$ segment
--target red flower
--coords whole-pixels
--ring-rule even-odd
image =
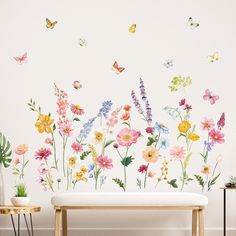
[[[179,106],[181,106],[185,105],[185,99],[181,99],[180,103],[179,101]]]
[[[37,160],[38,158],[41,162],[43,159],[45,160],[49,159],[48,158],[52,153],[50,149],[48,148],[41,148],[37,151],[36,150],[35,156]]]
[[[139,170],[138,168],[138,172],[143,173],[147,171],[148,167],[147,165],[140,165]]]
[[[146,130],[146,133],[151,133],[151,135],[154,131],[154,128],[152,127],[148,127],[144,130]]]
[[[187,104],[185,104],[185,106],[184,110],[191,110],[192,108],[192,106]]]

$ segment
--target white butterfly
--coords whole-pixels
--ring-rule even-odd
[[[194,22],[192,17],[189,17],[188,21],[188,25],[191,29],[195,29],[195,28],[199,27],[199,23],[195,22]]]
[[[167,68],[173,67],[173,59],[169,59],[168,61],[167,59],[165,63],[163,63],[163,67],[164,66]]]

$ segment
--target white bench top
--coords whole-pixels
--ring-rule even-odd
[[[200,194],[184,192],[137,192],[76,192],[71,193],[63,193],[57,194],[51,199],[51,203],[55,206],[61,207],[62,206],[204,206],[208,204],[208,198],[205,196]]]

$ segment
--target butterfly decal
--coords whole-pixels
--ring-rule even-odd
[[[210,60],[208,61],[212,63],[219,60],[219,54],[220,53],[216,52],[212,55],[207,56],[207,59]]]
[[[208,89],[207,90],[206,88],[205,93],[203,97],[204,100],[209,101],[211,105],[215,104],[215,103],[219,98],[220,97],[214,94]]]
[[[163,63],[163,67],[164,66],[167,68],[173,67],[173,59],[169,59],[168,61],[167,59],[165,63]]]
[[[47,18],[46,19],[46,27],[50,29],[51,29],[55,28],[53,27],[59,22],[55,21],[54,22],[50,20]]]
[[[22,55],[18,56],[14,57],[14,58],[19,65],[21,65],[27,62],[28,58],[27,56],[27,52],[26,52]]]
[[[73,87],[78,90],[78,89],[82,88],[82,84],[77,80],[73,82]]]
[[[189,17],[188,22],[187,21],[188,26],[192,29],[194,29],[198,27],[199,27],[199,23],[195,22],[194,22],[192,17]]]
[[[132,24],[129,28],[129,30],[128,28],[129,33],[135,33],[136,31],[136,24]]]
[[[123,67],[119,67],[117,62],[115,61],[112,68],[117,74],[119,74],[126,68]]]
[[[79,41],[79,45],[82,46],[80,47],[87,46],[87,41],[84,39],[80,38]]]

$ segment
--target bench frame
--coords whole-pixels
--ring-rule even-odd
[[[55,211],[55,228],[54,235],[56,236],[60,236],[60,229],[61,231],[60,223],[62,220],[62,234],[63,236],[67,236],[67,210],[146,210],[150,210],[154,211],[161,210],[185,211],[190,210],[192,211],[192,236],[197,236],[197,226],[199,230],[199,236],[204,236],[204,206],[56,206],[54,207]]]

